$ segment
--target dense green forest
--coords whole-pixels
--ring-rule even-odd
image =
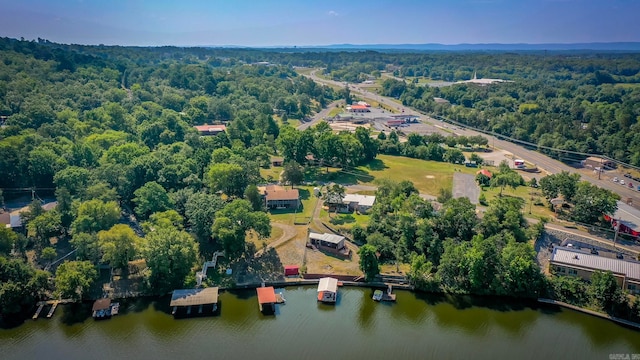
[[[54,44],[45,40],[25,41],[0,39],[0,149],[0,201],[20,187],[54,192],[58,205],[46,212],[36,200],[22,216],[25,232],[0,229],[0,315],[16,314],[44,297],[86,298],[98,275],[97,263],[125,271],[130,260],[144,259],[149,270],[143,292],[158,295],[179,286],[194,286],[194,266],[220,248],[233,260],[254,255],[244,242],[248,232],[268,238],[272,228],[255,186],[263,181],[259,169],[269,166],[272,154],[285,157],[284,178],[294,185],[304,178],[301,167],[310,164],[348,168],[369,162],[380,153],[459,163],[466,159],[456,147],[486,146],[486,139],[412,135],[402,144],[396,132],[375,137],[368,129],[336,133],[324,122],[299,132],[286,119],[305,119],[344,94],[296,74],[294,66],[323,66],[332,77],[352,82],[390,70],[398,76],[421,76],[451,80],[469,78],[474,70],[486,77],[504,77],[516,81],[491,88],[460,85],[438,89],[390,79],[383,82],[381,92],[400,98],[407,105],[468,121],[493,114],[478,126],[539,142],[550,136],[564,145],[581,143],[566,136],[580,136],[597,123],[602,133],[593,133],[595,151],[620,151],[632,161],[634,155],[617,146],[635,143],[603,140],[633,134],[637,118],[634,86],[616,86],[611,83],[635,81],[636,56],[618,55],[560,57],[570,69],[540,55],[486,54],[396,54],[373,52],[322,52],[240,49],[174,48],[135,48]],[[363,245],[362,257],[412,262],[411,279],[419,288],[459,293],[493,294],[535,297],[556,285],[546,283],[535,263],[533,248],[526,242],[539,236],[541,227],[527,228],[521,209],[524,204],[506,197],[491,203],[482,221],[476,217],[474,206],[464,199],[442,199],[443,208],[436,212],[429,201],[421,200],[411,182],[381,184],[368,227],[354,229],[353,238]],[[569,118],[574,100],[590,88],[594,97],[579,102],[580,115],[600,103],[610,109],[598,118],[581,116],[580,131],[570,132],[560,125]],[[50,238],[65,239],[75,255],[56,268],[54,276],[43,270],[62,254]],[[200,136],[193,125],[225,123],[227,132],[214,136]],[[543,184],[549,192],[565,192],[556,177]],[[434,105],[433,96],[445,97],[458,106]],[[621,92],[618,98],[601,99],[605,90]],[[519,135],[517,129],[528,122],[534,127]],[[606,117],[626,113],[623,123]],[[589,83],[589,74],[608,83]],[[576,202],[590,189],[576,190]],[[521,117],[509,127],[504,122],[511,117]],[[563,84],[575,86],[562,93]],[[377,266],[366,266],[366,274]]]

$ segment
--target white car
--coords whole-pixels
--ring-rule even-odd
[[[626,184],[624,183],[626,182],[622,179],[618,182],[622,185]]]
[[[618,182],[618,180],[619,182],[618,177],[614,177],[613,180],[613,182]]]

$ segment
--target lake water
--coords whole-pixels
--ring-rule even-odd
[[[640,332],[622,327],[611,322],[569,310],[532,304],[509,303],[491,298],[448,298],[398,291],[398,303],[377,303],[371,300],[373,290],[364,288],[341,288],[336,306],[317,304],[315,287],[288,287],[284,293],[287,303],[279,306],[276,316],[264,316],[259,312],[255,290],[220,293],[220,316],[175,320],[169,313],[169,298],[132,300],[121,304],[121,314],[105,321],[95,321],[89,317],[90,305],[61,306],[52,319],[27,320],[23,325],[10,329],[0,330],[0,359],[257,359],[435,359],[608,359],[612,356],[640,356]]]

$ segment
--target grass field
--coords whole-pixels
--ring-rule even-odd
[[[343,184],[362,184],[375,185],[375,181],[379,179],[387,179],[398,182],[405,180],[412,181],[417,189],[422,193],[437,195],[440,188],[451,187],[454,172],[459,171],[465,173],[474,174],[478,169],[447,163],[421,160],[398,156],[378,155],[377,159],[373,160],[369,164],[348,170],[329,168],[329,173],[326,173],[326,168],[320,168],[314,173],[307,173],[306,181],[322,181],[327,182],[331,181]]]
[[[542,217],[553,218],[554,214],[549,208],[546,200],[539,189],[535,189],[527,186],[520,186],[515,189],[507,187],[503,190],[503,196],[519,197],[525,200],[525,204],[523,210],[525,217],[542,218]],[[500,188],[485,188],[482,192],[489,203],[494,199],[498,197],[500,192]],[[545,205],[535,205],[536,202],[541,202]],[[529,210],[531,210],[531,214],[529,214]]]
[[[333,226],[340,227],[349,230],[355,225],[357,224],[363,227],[367,226],[369,222],[370,216],[368,215],[354,213],[348,214],[343,214],[339,213],[337,214],[331,213],[330,215],[326,209],[321,209],[319,216],[322,222],[329,224]]]
[[[283,170],[283,167],[273,167],[273,166],[269,168],[260,168],[260,174],[263,179],[268,180],[270,176],[271,178],[274,181],[278,181],[280,174]]]
[[[334,107],[336,108],[331,109],[328,114],[328,117],[333,117],[343,112],[344,110],[345,109],[338,107]]]

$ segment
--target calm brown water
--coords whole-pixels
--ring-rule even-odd
[[[109,320],[97,322],[88,317],[90,309],[68,306],[59,308],[53,319],[29,320],[17,328],[0,330],[0,359],[167,359],[380,359],[386,357],[397,359],[609,359],[610,354],[640,354],[640,332],[624,328],[607,321],[568,310],[551,307],[536,308],[484,299],[429,297],[408,292],[398,292],[398,302],[394,304],[375,303],[371,299],[372,289],[341,287],[337,306],[317,305],[315,287],[294,287],[285,289],[286,304],[279,307],[277,315],[269,317],[259,313],[255,291],[227,292],[221,294],[221,315],[216,317],[176,320],[169,314],[168,298],[156,300],[139,300],[121,305],[121,314]]]

